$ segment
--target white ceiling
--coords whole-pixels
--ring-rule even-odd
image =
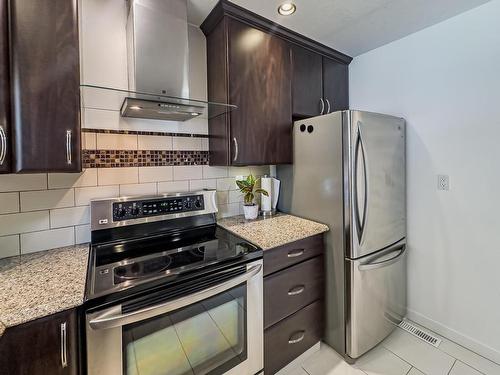
[[[284,1],[278,0],[232,0],[237,4],[293,30],[349,55],[353,57],[388,43],[435,24],[487,2],[490,0],[293,0],[298,9],[295,14],[287,17],[281,16],[277,13],[277,7]],[[188,0],[189,22],[196,25],[200,24],[216,4],[218,0]]]

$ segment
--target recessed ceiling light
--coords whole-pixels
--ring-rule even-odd
[[[295,4],[290,2],[286,2],[286,3],[281,4],[278,9],[278,13],[281,15],[286,16],[293,14],[296,10],[296,8]]]

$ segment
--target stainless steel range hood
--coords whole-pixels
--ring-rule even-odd
[[[122,116],[129,117],[160,120],[183,121],[199,117],[204,118],[212,118],[235,109],[235,106],[190,99],[188,26],[187,21],[187,0],[127,0],[129,12],[126,28],[127,40],[129,90],[89,85],[82,85],[82,103],[85,108],[106,109],[109,103],[116,103]]]

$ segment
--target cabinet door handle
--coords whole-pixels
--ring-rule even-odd
[[[303,293],[305,289],[305,285],[299,285],[292,288],[288,291],[288,295],[291,296],[299,295],[299,294]]]
[[[66,133],[66,148],[67,160],[67,164],[72,164],[72,132],[71,130],[67,130]]]
[[[325,107],[325,104],[323,98],[320,98],[320,102],[321,106],[320,115],[323,115]]]
[[[233,161],[236,161],[237,160],[239,151],[238,146],[238,142],[236,138],[237,137],[233,137],[234,147],[235,149],[234,154]]]
[[[289,344],[295,344],[300,342],[304,339],[305,335],[305,331],[300,331],[293,333],[290,337],[288,341]]]
[[[6,134],[2,126],[0,126],[0,166],[4,164],[7,152],[7,139]]]
[[[304,254],[304,249],[296,249],[298,250],[293,250],[288,252],[288,258],[293,258],[298,257]]]
[[[327,113],[330,113],[331,111],[331,106],[328,98],[324,99],[326,100],[327,106]]]
[[[66,368],[68,364],[67,363],[67,323],[65,322],[61,323],[60,327],[61,345],[61,364],[62,368]]]

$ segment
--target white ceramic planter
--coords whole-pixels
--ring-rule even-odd
[[[259,209],[259,205],[257,204],[253,204],[255,205],[245,205],[243,206],[245,219],[249,220],[253,220],[257,218],[258,217]]]

